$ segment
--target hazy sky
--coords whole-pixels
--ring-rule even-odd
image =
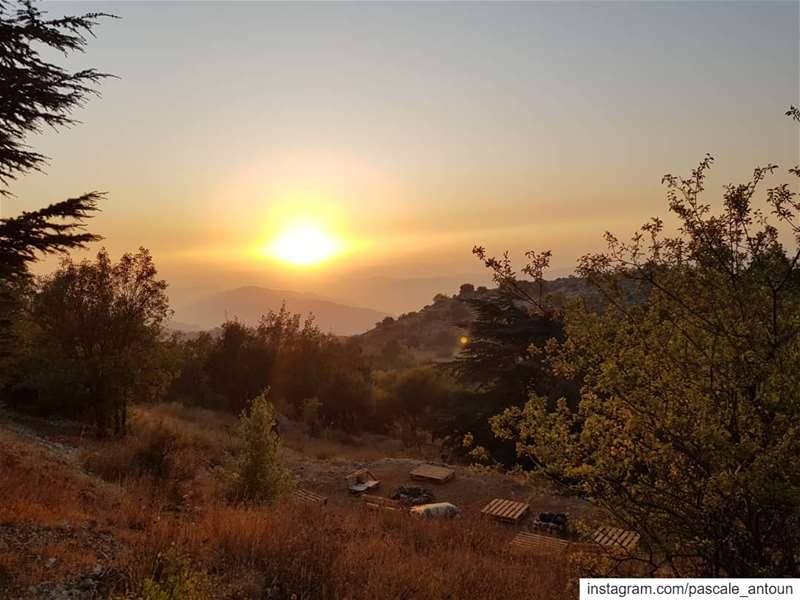
[[[797,2],[398,3],[46,2],[53,14],[104,10],[122,17],[102,23],[86,54],[69,61],[71,67],[93,66],[121,77],[103,83],[102,94],[76,115],[84,124],[57,134],[48,132],[30,141],[52,159],[46,175],[28,175],[11,188],[19,199],[3,203],[3,216],[92,189],[110,192],[102,214],[91,224],[114,254],[145,244],[178,296],[194,286],[253,284],[312,289],[324,278],[369,274],[409,277],[480,272],[469,250],[478,242],[495,251],[552,248],[558,273],[567,272],[581,253],[600,248],[603,230],[628,233],[651,215],[664,213],[663,173],[686,173],[708,151],[718,158],[708,192],[717,199],[724,183],[748,177],[754,166],[777,161],[783,168],[800,162],[798,130],[783,114],[790,104],[799,104],[799,6]],[[312,214],[352,243],[349,254],[315,270],[293,271],[259,255],[258,250],[292,217]]]

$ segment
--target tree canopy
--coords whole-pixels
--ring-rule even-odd
[[[800,567],[796,550],[800,542],[800,284],[800,201],[787,183],[768,188],[759,205],[759,187],[777,168],[773,165],[756,169],[750,181],[726,188],[720,213],[702,200],[706,177],[713,160],[709,155],[688,178],[665,175],[669,207],[681,224],[677,234],[667,235],[661,218],[650,221],[626,243],[607,233],[608,251],[583,257],[578,272],[605,297],[604,308],[590,311],[584,303],[575,303],[565,314],[566,341],[550,344],[552,370],[583,381],[579,406],[573,411],[563,399],[555,408],[543,397],[534,395],[524,407],[513,407],[493,420],[498,436],[516,442],[519,456],[533,462],[560,484],[603,507],[615,524],[641,532],[647,553],[643,558],[653,571],[714,576],[799,575]]]
[[[99,432],[124,433],[129,402],[134,398],[141,401],[160,396],[168,382],[158,344],[164,321],[170,313],[166,292],[166,282],[157,278],[157,272],[149,252],[142,248],[135,254],[124,254],[117,263],[112,262],[105,250],[101,250],[94,261],[75,262],[66,258],[55,273],[42,279],[34,289],[29,300],[29,318],[18,321],[19,332],[10,387],[17,390],[16,396],[21,404],[30,403],[47,413],[60,412],[75,417],[84,415],[92,417]]]
[[[71,112],[84,104],[88,96],[97,94],[96,83],[109,76],[94,69],[71,71],[45,59],[48,50],[67,55],[82,51],[100,18],[111,15],[96,13],[50,19],[29,0],[14,1],[0,0],[0,144],[0,197],[10,195],[8,185],[21,175],[32,170],[41,170],[47,158],[26,145],[26,137],[47,127],[56,129],[76,123]],[[12,218],[0,218],[0,338],[7,335],[16,297],[15,288],[27,274],[27,266],[41,254],[65,251],[83,246],[100,238],[84,230],[85,222],[97,209],[97,204],[103,195],[97,192],[88,192]]]

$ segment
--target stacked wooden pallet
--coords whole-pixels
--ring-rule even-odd
[[[518,523],[528,512],[530,508],[529,504],[505,499],[493,499],[481,510],[482,514],[496,520],[512,523]]]
[[[454,471],[445,467],[425,464],[419,466],[410,472],[410,477],[415,480],[431,481],[437,483],[445,483],[454,477]]]
[[[568,540],[529,532],[518,532],[509,545],[509,549],[515,552],[540,555],[557,556],[565,553],[571,544]]]
[[[302,488],[297,488],[292,492],[292,496],[296,499],[306,504],[321,505],[326,505],[328,498]]]
[[[640,535],[633,531],[610,527],[600,527],[594,534],[592,539],[596,543],[607,548],[620,548],[627,551],[633,550],[639,542]]]

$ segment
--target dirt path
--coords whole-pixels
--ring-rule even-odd
[[[70,464],[79,465],[79,447],[68,442],[77,437],[82,437],[84,426],[78,423],[64,420],[42,419],[12,413],[0,403],[0,426],[9,431],[51,452],[54,459],[63,464]]]

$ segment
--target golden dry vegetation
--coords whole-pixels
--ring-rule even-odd
[[[130,434],[121,439],[99,441],[82,435],[79,429],[29,421],[19,425],[4,417],[0,424],[0,593],[3,598],[404,598],[512,598],[541,599],[569,597],[574,587],[576,568],[567,561],[508,555],[507,545],[513,530],[506,526],[483,521],[470,511],[454,521],[418,521],[402,513],[372,513],[344,492],[323,507],[309,506],[287,499],[271,507],[233,505],[225,500],[223,470],[237,443],[231,432],[236,420],[211,411],[164,405],[135,411]],[[286,434],[290,447],[284,450],[284,460],[302,479],[303,451],[318,469],[342,467],[348,452],[365,461],[374,451],[325,440],[303,440],[297,431]],[[521,486],[510,482],[509,493]]]

